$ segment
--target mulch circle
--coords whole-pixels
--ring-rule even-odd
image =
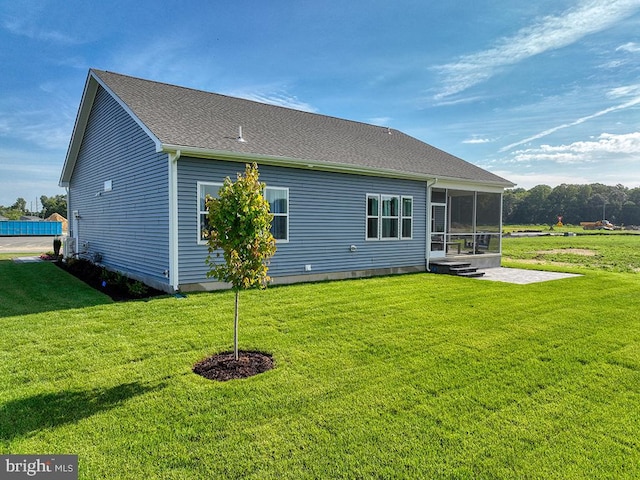
[[[203,360],[195,364],[193,368],[193,372],[208,379],[218,381],[226,381],[234,379],[241,379],[256,375],[272,369],[274,365],[271,355],[262,352],[244,351],[239,351],[239,357],[236,362],[233,352],[226,352],[214,355]]]

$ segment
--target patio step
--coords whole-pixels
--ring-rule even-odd
[[[483,276],[485,272],[478,272],[476,268],[471,266],[471,263],[467,262],[440,261],[438,262],[430,262],[429,266],[430,272],[441,274],[446,274],[470,278],[475,278]]]
[[[473,271],[456,273],[457,276],[465,277],[470,278],[476,278],[484,276],[485,274],[484,272],[480,272],[475,269],[474,267]]]

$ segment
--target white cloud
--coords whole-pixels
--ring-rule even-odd
[[[383,126],[385,127],[389,125],[392,119],[389,117],[384,116],[382,117],[373,117],[367,120],[367,122],[374,125]]]
[[[513,152],[512,161],[517,163],[552,162],[559,164],[577,164],[594,163],[609,160],[620,160],[631,159],[635,161],[640,159],[640,131],[626,134],[615,134],[603,133],[594,140],[574,142],[566,145],[543,145],[537,148],[524,149]]]
[[[549,135],[563,129],[578,125],[595,118],[605,115],[609,113],[639,105],[640,105],[640,96],[636,96],[626,102],[599,111],[593,114],[582,117],[574,121],[550,128],[541,132],[503,147],[498,151],[502,153],[512,149],[517,146],[522,145]]]
[[[56,150],[66,150],[75,118],[69,109],[61,108],[55,111],[50,110],[12,111],[0,111],[2,118],[0,122],[0,137],[20,139],[42,148]]]
[[[628,154],[640,154],[640,131],[627,134],[614,134],[604,133],[600,135],[596,141],[583,141],[575,142],[571,144],[552,147],[544,144],[541,148],[546,151],[553,152],[570,151],[580,153],[605,153]]]
[[[640,9],[640,3],[636,0],[592,0],[583,2],[578,7],[567,11],[558,16],[546,16],[536,23],[521,29],[513,36],[499,39],[493,48],[460,57],[456,62],[438,66],[436,70],[444,76],[444,84],[440,92],[434,96],[438,101],[463,91],[494,76],[502,67],[515,64],[533,56],[570,45],[590,34],[605,30]]]
[[[629,42],[627,43],[622,45],[616,48],[616,51],[625,51],[631,53],[640,53],[640,44],[633,42]]]
[[[11,18],[3,22],[3,27],[12,34],[26,37],[34,40],[65,45],[71,45],[80,43],[78,40],[64,33],[54,30],[48,30],[29,23],[23,19]]]
[[[139,41],[113,53],[112,59],[109,63],[113,65],[114,71],[122,72],[126,74],[161,81],[183,85],[193,85],[199,81],[193,75],[199,70],[192,68],[194,64],[204,66],[194,55],[186,37],[171,37]]]
[[[517,163],[529,163],[543,161],[551,161],[560,164],[576,164],[585,163],[586,160],[583,156],[568,152],[546,153],[543,151],[537,151],[532,149],[532,150],[519,151],[514,153],[513,161]]]
[[[633,84],[635,85],[630,85],[618,87],[612,89],[606,93],[607,97],[612,98],[618,98],[634,96],[640,96],[640,84]]]
[[[463,144],[483,144],[492,142],[493,140],[486,138],[481,138],[478,136],[471,136],[473,137],[462,141]]]
[[[301,101],[295,96],[282,91],[261,92],[259,91],[237,91],[230,95],[250,100],[273,105],[314,113],[318,111],[317,109],[308,103]]]

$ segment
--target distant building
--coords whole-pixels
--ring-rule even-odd
[[[51,215],[45,219],[45,221],[56,222],[61,222],[62,226],[62,230],[64,234],[68,232],[68,220],[64,217],[56,212]]]

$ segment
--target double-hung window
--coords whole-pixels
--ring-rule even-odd
[[[381,239],[397,239],[399,236],[399,221],[400,217],[399,206],[399,196],[381,195]]]
[[[222,183],[210,183],[198,182],[198,206],[199,204],[198,213],[198,233],[200,242],[205,242],[208,237],[209,228],[208,217],[208,211],[206,205],[206,196],[217,197],[219,189],[222,187]]]
[[[401,199],[402,208],[401,227],[401,239],[412,239],[413,212],[413,198],[408,196],[403,196]]]
[[[271,187],[267,186],[263,194],[265,198],[270,204],[270,211],[273,215],[271,227],[271,233],[278,242],[288,241],[289,229],[289,188]],[[206,205],[206,196],[217,197],[219,189],[222,187],[222,183],[212,183],[198,182],[198,197],[199,201],[198,216],[198,222],[199,242],[202,243],[206,242],[209,230],[208,217],[208,211]]]
[[[367,227],[366,239],[379,239],[379,222],[380,212],[379,199],[379,195],[367,195]]]
[[[389,195],[367,194],[366,200],[367,204],[366,209],[366,240],[412,239],[413,207],[413,198],[409,196]]]
[[[289,199],[289,192],[288,188],[270,187],[266,186],[264,194],[265,198],[269,203],[270,207],[270,211],[273,216],[271,228],[271,233],[277,241],[288,241],[289,209],[288,201]]]

